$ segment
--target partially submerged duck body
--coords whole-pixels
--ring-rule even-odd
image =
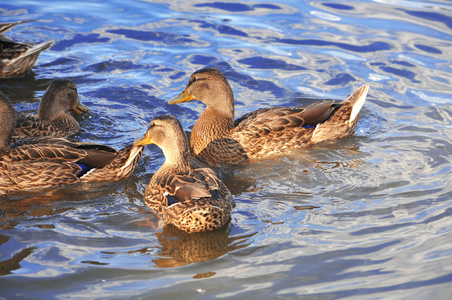
[[[31,19],[26,21],[22,21],[7,23],[0,23],[0,78],[7,78],[20,76],[31,70],[35,64],[41,52],[50,48],[53,43],[53,41],[44,42],[39,44],[29,43],[22,43],[16,42],[12,39],[3,35],[3,34],[14,26],[32,21]]]
[[[305,106],[289,108],[285,107],[265,108],[249,113],[234,121],[234,99],[232,90],[227,80],[219,70],[212,68],[206,68],[193,73],[185,90],[177,98],[170,100],[169,104],[180,103],[196,99],[206,104],[206,108],[193,127],[190,140],[191,149],[196,158],[211,166],[239,164],[247,160],[270,156],[285,150],[305,147],[328,140],[334,140],[348,137],[353,135],[357,124],[359,113],[365,101],[368,89],[367,84],[361,87],[345,101],[336,104],[334,100],[325,100]]]
[[[12,136],[14,131],[15,115],[14,107],[4,94],[0,94],[0,195],[13,192],[35,189],[42,189],[53,188],[58,186],[83,182],[116,181],[129,177],[135,169],[142,154],[143,147],[135,146],[129,146],[120,151],[104,145],[70,141],[64,138],[54,137],[46,137],[23,139],[16,143],[11,145]]]
[[[77,90],[77,85],[72,81],[68,79],[55,79],[49,85],[41,99],[36,116],[21,113],[17,114],[14,140],[30,137],[52,136],[65,137],[72,135],[78,132],[80,128],[79,123],[67,112],[72,111],[77,114],[86,113],[89,109],[84,105],[80,101]]]
[[[161,148],[165,156],[165,162],[152,177],[145,191],[145,204],[159,214],[166,223],[170,223],[187,232],[197,232],[215,230],[225,225],[230,218],[232,209],[235,204],[230,191],[210,168],[199,168],[193,169],[190,165],[188,141],[178,120],[171,116],[161,116],[154,119],[144,137],[133,144],[139,146],[154,143]]]

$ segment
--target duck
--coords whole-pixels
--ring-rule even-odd
[[[142,155],[143,147],[130,145],[119,151],[105,145],[92,143],[72,141],[65,138],[49,136],[24,139],[12,144],[12,138],[15,130],[16,114],[14,107],[11,102],[4,94],[0,93],[0,195],[17,192],[39,189],[48,189],[80,183],[88,183],[112,181],[118,181],[129,177],[133,173]]]
[[[27,23],[35,20],[24,20],[26,21],[21,21],[5,23],[0,23],[0,78],[4,78],[19,77],[32,69],[36,62],[41,52],[50,48],[54,42],[53,41],[49,41],[37,44],[31,43],[23,43],[17,42],[3,34],[10,29],[20,24]]]
[[[227,79],[220,70],[213,68],[204,68],[193,73],[186,88],[176,98],[170,99],[169,105],[190,101],[195,99],[205,104],[206,108],[195,123],[191,132],[190,141],[191,150],[195,158],[211,167],[218,167],[224,165],[238,165],[254,159],[269,157],[297,148],[304,148],[324,141],[341,139],[353,135],[357,124],[359,113],[365,101],[369,86],[364,84],[346,100],[338,103],[333,100],[323,100],[305,106],[261,108],[234,120],[234,97],[232,89]]]
[[[35,116],[22,113],[17,113],[16,118],[16,126],[14,136],[14,141],[22,138],[48,136],[52,136],[65,137],[70,136],[78,132],[80,128],[79,123],[67,111],[72,111],[77,114],[81,114],[89,111],[89,108],[81,103],[78,95],[76,83],[68,79],[54,79],[48,87],[41,99],[37,113]]]
[[[162,115],[152,119],[146,133],[142,138],[134,142],[133,145],[140,146],[155,144],[162,150],[165,158],[164,162],[151,178],[145,190],[145,204],[162,218],[165,224],[171,224],[179,229],[189,233],[193,233],[216,230],[224,226],[231,219],[231,212],[235,204],[234,200],[230,191],[213,170],[207,167],[201,168],[192,168],[190,161],[190,152],[188,140],[178,119],[170,115]]]

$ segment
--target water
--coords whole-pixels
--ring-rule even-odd
[[[91,108],[89,114],[79,119],[82,129],[77,138],[121,148],[144,134],[149,121],[156,115],[167,113],[175,115],[189,132],[204,107],[198,102],[172,106],[165,103],[184,89],[191,72],[206,66],[219,67],[229,79],[235,93],[237,117],[254,109],[278,105],[293,106],[324,98],[343,99],[364,83],[371,85],[354,137],[239,168],[219,170],[238,203],[228,227],[221,231],[189,236],[166,226],[143,203],[144,188],[164,159],[156,146],[148,146],[138,169],[130,180],[87,192],[67,190],[50,195],[35,193],[27,197],[0,198],[0,298],[70,299],[74,298],[107,299],[214,299],[304,298],[311,299],[446,299],[452,296],[452,199],[451,165],[452,107],[451,103],[452,5],[447,1],[269,1],[117,1],[28,1],[0,3],[1,22],[30,19],[42,20],[17,26],[8,34],[18,40],[35,42],[55,40],[53,47],[41,55],[32,73],[23,78],[0,81],[0,89],[10,97],[18,110],[34,112],[47,85],[55,78],[70,78],[76,82],[82,102]]]

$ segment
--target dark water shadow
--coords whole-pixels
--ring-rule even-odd
[[[22,76],[15,78],[4,78],[0,79],[0,91],[6,95],[11,101],[20,111],[20,104],[25,103],[32,103],[37,102],[35,98],[35,93],[38,91],[44,91],[47,87],[51,83],[53,79],[36,79],[34,71],[30,71]]]
[[[404,9],[398,9],[402,11],[403,11],[409,15],[418,18],[422,19],[426,21],[430,21],[435,22],[442,23],[446,26],[450,28],[452,28],[452,16],[448,15],[446,10],[444,11],[445,13],[434,12],[410,10]]]
[[[222,10],[228,12],[248,12],[263,8],[271,10],[282,10],[284,9],[276,4],[267,4],[263,3],[251,4],[240,3],[228,2],[217,1],[210,3],[204,3],[194,4],[194,7],[205,7]]]

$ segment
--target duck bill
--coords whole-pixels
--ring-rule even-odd
[[[142,138],[138,140],[133,143],[134,146],[142,146],[146,145],[151,144],[153,143],[152,139],[149,137],[147,133],[146,133]]]
[[[179,96],[169,101],[168,104],[172,105],[173,104],[181,103],[193,100],[195,98],[188,92],[188,88],[187,88],[182,92],[181,92]]]
[[[73,111],[77,114],[81,114],[89,111],[89,108],[81,103],[80,100],[78,100],[76,105],[73,109]]]

